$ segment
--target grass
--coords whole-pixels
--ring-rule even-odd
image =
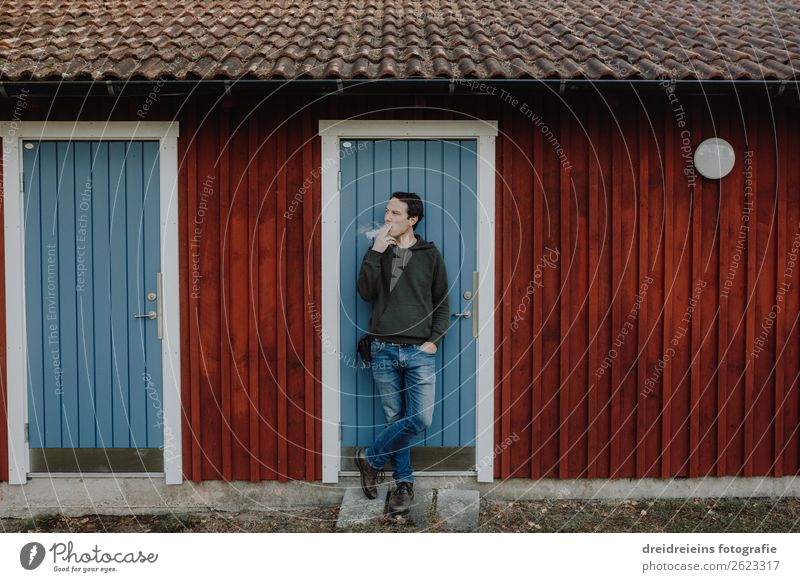
[[[731,498],[713,499],[694,499],[644,500],[616,502],[563,500],[523,501],[510,502],[482,499],[478,532],[518,532],[539,533],[564,532],[800,532],[800,498]],[[153,532],[176,533],[207,532],[334,532],[339,507],[321,507],[269,512],[245,512],[233,513],[205,512],[115,516],[103,515],[67,516],[59,514],[47,514],[25,519],[0,518],[0,532],[41,532],[72,533],[95,532]],[[439,523],[429,514],[430,522],[427,528],[422,530],[406,517],[398,519],[385,517],[369,524],[348,528],[347,532],[387,532],[402,533],[447,531],[443,524]]]
[[[713,499],[695,499],[644,500],[619,502],[581,501],[551,501],[482,503],[480,531],[493,532],[675,532],[691,533],[714,532],[736,533],[767,532],[800,532],[800,500],[792,498],[777,499],[757,498],[735,498]]]

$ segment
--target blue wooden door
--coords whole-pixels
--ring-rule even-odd
[[[477,145],[475,140],[344,140],[340,141],[341,178],[340,253],[340,337],[342,356],[340,367],[342,448],[370,445],[386,422],[370,369],[359,369],[360,362],[353,358],[358,337],[368,331],[371,305],[358,296],[355,285],[363,256],[372,243],[363,233],[383,223],[385,205],[394,191],[409,191],[418,194],[424,202],[425,216],[414,232],[435,244],[444,257],[450,288],[449,300],[452,313],[474,310],[473,301],[464,297],[465,290],[473,294],[473,274],[476,269],[477,213]],[[473,319],[451,316],[449,330],[437,352],[436,406],[432,426],[411,441],[414,447],[475,447],[476,430],[476,340],[473,336]]]
[[[157,449],[163,446],[162,364],[157,277],[160,271],[160,242],[159,145],[157,141],[34,141],[23,143],[24,174],[26,326],[28,354],[28,435],[32,456],[36,449]],[[140,317],[148,312],[157,318]]]

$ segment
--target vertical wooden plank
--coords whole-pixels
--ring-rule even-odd
[[[754,431],[753,410],[755,370],[755,362],[753,358],[753,353],[755,337],[755,312],[756,268],[757,214],[758,202],[756,194],[757,188],[757,175],[758,163],[755,155],[757,139],[758,104],[751,101],[745,109],[747,117],[746,140],[746,150],[753,152],[750,169],[752,174],[750,189],[751,207],[750,213],[751,221],[747,234],[747,271],[746,334],[745,410],[744,460],[745,458],[744,476],[753,476]],[[749,203],[747,194],[745,194],[745,204]]]
[[[283,285],[286,289],[285,314],[287,325],[285,333],[287,337],[287,352],[286,356],[287,375],[285,389],[289,405],[287,409],[287,438],[288,452],[286,470],[287,477],[295,480],[304,478],[306,467],[305,427],[307,419],[305,393],[305,365],[303,361],[304,345],[304,274],[303,267],[307,259],[303,225],[303,210],[299,204],[296,209],[291,205],[284,236],[286,275]],[[299,111],[305,111],[305,104],[297,99],[294,103],[287,103],[290,107],[290,118],[286,123],[287,150],[286,167],[286,205],[290,205],[302,186],[302,114],[294,115]]]
[[[130,314],[145,312],[145,300],[141,284],[144,279],[144,235],[142,229],[144,210],[142,165],[143,167],[143,151],[142,142],[129,142],[126,146],[126,192],[128,238],[125,247],[120,249],[123,257],[127,255],[128,271],[128,294],[129,342],[126,356],[129,362],[128,383],[128,414],[132,447],[145,447],[145,403],[144,382],[141,374],[145,365],[145,358],[143,337],[147,323],[144,319],[132,320]]]
[[[598,367],[594,371],[598,397],[597,417],[595,424],[597,432],[597,448],[596,461],[598,477],[610,477],[613,471],[611,464],[611,450],[614,432],[612,426],[612,406],[613,392],[611,370],[605,358],[609,355],[612,344],[612,326],[613,296],[615,292],[615,282],[612,277],[613,239],[616,234],[613,230],[612,203],[612,181],[613,115],[608,109],[598,114],[598,149],[599,187],[597,211],[597,225],[602,225],[599,233],[598,298],[599,309],[598,350]]]
[[[664,153],[664,130],[661,104],[650,102],[647,108],[648,141],[647,150],[648,179],[646,184],[648,207],[648,273],[650,277],[647,290],[647,338],[644,355],[647,359],[645,384],[639,388],[644,396],[643,405],[646,411],[645,455],[648,461],[644,477],[658,478],[660,474],[660,459],[663,449],[661,434],[663,388],[663,359],[665,347],[662,342],[664,309],[666,304],[663,292],[664,282],[664,225],[665,211],[663,163]]]
[[[503,171],[502,190],[502,225],[497,225],[502,237],[502,277],[498,280],[503,282],[502,287],[510,283],[513,276],[511,249],[511,233],[505,230],[512,227],[511,202],[513,194],[510,189],[509,180],[513,172],[513,147],[509,135],[513,127],[511,114],[508,108],[504,108],[502,115],[503,123],[503,128],[501,132],[503,157],[502,164]],[[503,338],[502,347],[502,372],[500,421],[501,431],[500,437],[502,442],[511,435],[511,383],[508,373],[511,368],[511,336],[509,326],[513,312],[509,292],[503,293],[502,312]],[[500,478],[505,479],[510,475],[510,455],[506,452],[501,457],[501,471]]]
[[[717,296],[719,316],[717,322],[717,391],[716,476],[727,476],[727,420],[728,392],[727,355],[728,349],[729,301],[723,287],[728,273],[729,265],[731,198],[737,194],[730,189],[732,175],[720,179],[719,188],[719,249],[718,292]],[[720,120],[720,129],[727,134],[729,141],[732,134],[730,110],[727,106],[722,109]],[[738,170],[734,167],[733,174]]]
[[[287,227],[285,219],[287,191],[287,168],[285,164],[287,153],[287,132],[286,123],[280,123],[277,134],[277,160],[278,164],[277,199],[277,224],[274,251],[278,254],[276,279],[278,283],[278,295],[275,307],[278,312],[277,340],[278,396],[277,408],[278,430],[277,436],[278,440],[277,470],[279,482],[285,482],[288,477],[288,448],[287,431],[288,427],[287,366],[286,334],[288,329],[286,291],[286,237]],[[282,101],[275,111],[280,119],[285,119],[286,103]]]
[[[444,175],[459,175],[458,163],[449,159],[442,140],[425,140],[421,155],[423,188],[417,191],[425,202],[425,233],[429,240],[440,241],[439,249],[445,260],[449,286],[465,290],[471,282],[471,268],[458,269],[460,263],[460,237],[443,238],[445,215],[443,201],[448,194],[445,185]],[[443,402],[442,406],[435,407],[431,425],[422,433],[411,438],[410,446],[424,445],[433,446],[454,446],[459,444],[459,407],[448,407],[445,403],[460,401],[458,392],[459,382],[451,377],[460,373],[457,366],[445,366],[435,377],[435,402]],[[377,171],[382,167],[389,167],[391,161],[380,159],[391,151],[385,145],[376,141],[373,150],[375,159],[373,168]],[[385,177],[379,175],[374,178],[376,205],[380,200]],[[451,347],[442,347],[444,361],[450,360],[446,353]],[[454,146],[450,155],[459,156],[458,146]],[[443,172],[444,164],[449,164],[448,171]],[[473,405],[467,410],[475,410]]]
[[[561,250],[560,260],[561,298],[559,307],[560,323],[559,359],[560,365],[559,398],[559,458],[558,462],[559,478],[564,479],[568,478],[569,428],[570,404],[570,380],[571,376],[569,346],[567,339],[571,322],[569,271],[571,267],[572,251],[570,242],[571,232],[570,224],[571,216],[570,204],[571,194],[571,174],[564,164],[560,164]],[[562,147],[568,158],[570,150],[569,128],[570,124],[566,108],[562,107],[559,117],[559,134]]]
[[[786,302],[788,289],[785,284],[790,285],[789,279],[786,275],[787,261],[787,240],[786,225],[788,212],[787,201],[788,160],[784,158],[777,161],[777,182],[775,191],[777,198],[776,292],[775,353],[774,420],[774,441],[773,476],[778,477],[784,476],[784,449],[786,445],[784,434],[784,397],[786,334]],[[787,123],[777,123],[777,152],[788,152]]]
[[[560,171],[559,160],[550,142],[549,134],[544,131],[542,166],[540,174],[543,184],[543,237],[547,248],[555,249],[555,258],[543,272],[541,293],[544,313],[542,337],[543,364],[542,379],[540,386],[542,437],[538,445],[541,450],[542,461],[542,477],[556,478],[558,474],[559,458],[559,409],[560,375],[559,349],[561,341],[559,306],[561,287],[561,276],[560,271],[564,250],[560,248],[560,226],[562,219],[560,215]],[[560,102],[549,97],[543,100],[541,115],[544,122],[556,135]],[[536,128],[541,134],[543,128]]]
[[[685,173],[686,161],[683,156],[683,140],[691,137],[686,124],[682,124],[677,120],[672,120],[675,126],[674,203],[674,222],[675,282],[672,288],[675,308],[673,313],[675,332],[671,338],[672,346],[673,383],[671,401],[672,423],[671,427],[672,435],[672,477],[686,477],[689,473],[690,378],[691,349],[689,309],[692,291],[692,216],[691,193]],[[691,116],[691,103],[687,101],[683,105]]]
[[[420,189],[415,191],[420,192],[426,204],[426,208],[424,232],[430,240],[442,241],[443,220],[442,203],[444,195],[442,172],[443,164],[447,162],[442,142],[434,140],[418,142],[421,146],[418,151],[410,141],[409,158],[420,160],[410,165],[420,167],[419,180]],[[411,439],[411,446],[424,445],[433,446],[458,445],[458,411],[454,415],[452,409],[445,413],[446,406],[442,405],[434,413],[431,426],[427,430]],[[459,251],[458,244],[452,246],[453,239],[440,243],[440,250],[446,261],[451,263],[447,270],[450,280],[450,285],[457,289],[466,288],[459,279],[459,275],[465,276],[466,267],[461,273],[452,263],[458,264]],[[437,402],[450,402],[459,400],[457,392],[450,391],[444,392],[444,386],[452,387],[451,373],[459,374],[459,369],[449,371],[445,369],[437,377],[435,385],[435,398]],[[376,142],[373,150],[375,154],[374,170],[378,171],[382,167],[389,167],[391,161],[383,157],[391,154],[384,144]],[[376,177],[375,182],[376,189],[374,193],[376,206],[381,202],[384,177]],[[459,342],[457,334],[458,330],[452,330],[455,340]]]
[[[258,315],[261,296],[259,292],[259,269],[261,257],[258,244],[258,218],[260,209],[259,170],[259,122],[258,109],[253,106],[247,119],[248,131],[248,164],[247,168],[248,190],[247,266],[250,297],[248,304],[248,352],[249,376],[248,380],[249,412],[249,462],[250,482],[260,481],[261,451],[259,433],[260,411],[259,388],[260,355],[258,348]]]
[[[622,221],[621,194],[624,150],[621,143],[621,134],[620,119],[617,114],[612,112],[611,162],[612,172],[611,178],[612,186],[612,304],[612,329],[615,336],[621,328],[622,321],[620,304],[621,300],[620,296],[622,289]],[[611,455],[610,478],[618,477],[622,466],[621,439],[622,418],[621,413],[622,400],[621,395],[621,363],[617,357],[611,364],[611,373],[612,377],[610,402],[611,408]]]
[[[304,107],[301,120],[302,128],[302,173],[304,193],[302,202],[303,208],[303,239],[306,243],[302,253],[305,258],[303,300],[304,312],[304,363],[303,367],[305,387],[304,401],[305,405],[305,478],[310,481],[315,480],[315,451],[313,445],[315,441],[316,416],[311,413],[315,408],[315,385],[313,371],[313,364],[315,357],[315,345],[312,326],[307,307],[313,299],[313,282],[317,277],[317,273],[310,268],[313,264],[313,258],[319,248],[310,244],[315,230],[315,220],[311,198],[313,190],[309,187],[312,173],[312,137],[310,109]]]
[[[613,330],[616,336],[615,343],[620,342],[618,361],[622,377],[618,390],[620,405],[621,424],[616,428],[621,440],[620,477],[634,477],[636,468],[636,412],[637,398],[636,375],[637,339],[634,310],[636,293],[639,286],[637,280],[638,265],[637,200],[636,191],[638,175],[636,166],[632,162],[632,158],[638,155],[638,136],[636,120],[637,113],[634,108],[621,108],[620,115],[622,139],[623,170],[621,176],[621,211],[619,236],[622,241],[623,247],[621,259],[622,267],[619,296],[620,302],[620,327]],[[635,92],[631,92],[631,98],[635,98]],[[630,337],[624,334],[628,330]]]
[[[427,142],[403,140],[387,143],[374,140],[363,142],[367,147],[357,158],[357,167],[349,168],[357,178],[357,192],[355,208],[351,209],[355,218],[359,208],[372,208],[372,223],[379,223],[383,221],[381,208],[389,194],[382,194],[387,190],[394,191],[394,187],[384,187],[386,176],[378,169],[382,166],[387,167],[395,161],[409,168],[401,170],[398,174],[405,175],[410,186],[407,190],[424,193],[426,186],[425,169]],[[368,377],[361,380],[357,386],[356,403],[357,432],[360,441],[372,442],[378,433],[379,423],[374,421],[382,416],[380,399],[372,397],[374,389],[372,379]],[[358,259],[348,262],[349,275],[343,266],[339,275],[349,284],[356,279],[359,266]],[[343,341],[345,345],[354,345],[357,338],[356,329],[350,328],[351,338]],[[412,439],[411,447],[423,444],[427,431]],[[432,426],[441,423],[441,407],[433,416]],[[434,390],[437,401],[441,398],[441,383],[437,382]],[[347,431],[346,412],[344,406],[342,410],[343,434]],[[431,221],[428,213],[423,227],[426,231]],[[343,168],[342,182],[350,182],[344,178],[346,173]],[[389,180],[397,173],[392,170]],[[345,251],[345,255],[356,254]],[[367,329],[366,320],[362,328]],[[348,244],[359,244],[353,241]]]
[[[219,143],[219,165],[220,169],[219,192],[220,231],[219,244],[220,267],[219,271],[220,305],[221,320],[219,341],[220,355],[222,427],[222,474],[224,479],[228,481],[232,480],[232,445],[233,435],[231,410],[230,367],[230,316],[228,306],[230,299],[230,267],[227,242],[229,235],[230,181],[229,158],[230,139],[229,128],[229,109],[220,108]]]
[[[529,465],[531,461],[530,443],[532,427],[529,412],[532,408],[531,382],[533,377],[530,359],[530,340],[533,336],[533,322],[525,298],[532,299],[529,295],[529,287],[534,261],[532,253],[522,250],[531,246],[532,185],[530,170],[531,135],[519,121],[518,113],[512,110],[512,121],[510,141],[515,145],[513,149],[513,175],[503,177],[510,183],[515,200],[514,215],[520,217],[509,225],[509,235],[514,256],[512,260],[514,273],[507,292],[511,295],[515,311],[511,316],[511,332],[508,340],[512,364],[506,375],[511,386],[510,415],[510,436],[516,436],[520,441],[504,452],[511,457],[511,477],[530,477]],[[461,222],[463,228],[476,229],[474,213],[466,213],[462,207]],[[464,283],[462,289],[471,286],[472,266],[463,270]],[[466,266],[475,264],[475,254],[474,250],[463,259]],[[462,378],[469,378],[474,372],[474,366],[462,369]],[[469,414],[469,426],[476,426],[474,414]],[[464,330],[467,337],[472,338],[471,324]],[[473,398],[465,411],[474,410],[475,402]],[[470,180],[475,181],[474,172]]]
[[[725,272],[726,281],[723,285],[726,295],[724,304],[728,313],[728,324],[725,331],[729,345],[725,360],[725,371],[728,394],[725,408],[726,432],[724,459],[730,475],[741,475],[744,467],[744,419],[746,415],[744,398],[747,361],[746,343],[747,289],[747,230],[752,227],[749,207],[752,197],[745,198],[745,171],[750,163],[746,149],[745,119],[737,107],[732,107],[730,116],[731,124],[731,143],[737,153],[737,164],[730,176],[728,188],[730,201],[728,205],[729,223],[728,261],[730,265]]]
[[[184,433],[184,443],[190,443],[190,461],[191,479],[196,482],[202,481],[202,444],[199,437],[202,433],[201,397],[200,392],[201,376],[200,365],[199,328],[196,324],[199,318],[203,271],[201,271],[200,255],[202,238],[197,230],[196,220],[198,208],[198,159],[197,150],[198,144],[197,119],[197,105],[195,101],[189,104],[187,119],[188,146],[187,165],[187,189],[186,193],[187,207],[187,220],[189,235],[188,264],[190,264],[192,285],[189,292],[188,311],[185,315],[189,338],[189,358],[191,398],[189,402],[190,412],[189,430]]]
[[[542,303],[542,293],[538,291],[534,293],[533,302],[533,380],[532,414],[533,428],[531,435],[531,476],[535,479],[541,478],[542,474],[542,376],[543,372],[542,363],[542,343],[544,327]],[[533,133],[532,139],[534,167],[533,178],[533,232],[531,233],[533,241],[533,256],[538,262],[543,255],[543,244],[545,224],[545,219],[543,213],[543,139],[542,132],[531,123],[530,129]],[[535,111],[542,113],[542,98],[537,95],[535,102]]]
[[[574,201],[570,215],[571,238],[573,246],[570,273],[570,304],[571,316],[568,349],[570,356],[570,368],[569,411],[566,419],[569,424],[568,478],[585,478],[588,470],[588,428],[590,421],[588,415],[588,351],[587,338],[589,331],[589,251],[588,198],[589,153],[586,133],[588,107],[582,102],[571,104],[572,112],[567,132],[569,149],[561,163],[567,166],[569,177],[569,198]]]
[[[78,425],[80,433],[77,440],[82,447],[97,447],[95,384],[95,336],[94,331],[96,319],[108,304],[104,296],[101,301],[95,301],[93,281],[95,270],[93,249],[96,245],[94,234],[94,225],[91,214],[92,204],[96,199],[92,178],[93,142],[75,142],[74,175],[76,193],[75,203],[76,239],[76,268],[78,272],[76,279],[77,343],[77,359]],[[148,422],[146,433],[152,424]]]
[[[228,151],[229,167],[230,200],[228,210],[223,221],[227,235],[228,245],[226,277],[229,290],[227,302],[229,317],[226,325],[228,338],[222,342],[229,355],[231,366],[230,370],[231,418],[232,433],[231,454],[232,478],[237,481],[250,479],[250,445],[249,436],[250,400],[248,388],[250,374],[248,320],[251,295],[248,283],[249,212],[248,189],[249,139],[248,121],[251,109],[247,101],[243,101],[240,106],[233,109],[228,119],[232,129]]]
[[[264,365],[259,371],[259,385],[265,387],[259,397],[260,413],[259,434],[261,457],[260,479],[276,480],[278,463],[277,400],[280,391],[277,385],[277,340],[278,336],[277,291],[277,221],[276,200],[277,180],[277,167],[276,122],[273,103],[266,102],[259,111],[262,145],[258,169],[262,201],[260,203],[258,233],[258,279],[262,283],[258,306],[258,329],[259,353]]]
[[[675,151],[674,134],[675,130],[671,117],[672,111],[665,107],[663,116],[664,126],[664,188],[665,220],[664,231],[664,284],[663,293],[665,306],[663,312],[663,334],[664,358],[669,355],[673,332],[673,292],[677,275],[673,269],[673,227],[674,219],[673,212],[675,195],[674,190],[674,167]],[[672,475],[671,464],[672,423],[671,412],[672,390],[672,356],[664,362],[662,397],[661,430],[661,440],[663,444],[663,451],[661,457],[661,478],[668,478]]]
[[[588,221],[589,225],[589,328],[588,339],[589,343],[588,408],[588,478],[596,478],[598,474],[598,399],[597,372],[599,365],[598,335],[599,331],[599,286],[606,275],[600,272],[599,263],[600,231],[598,202],[599,192],[599,167],[600,161],[598,157],[599,139],[597,109],[590,106],[589,111],[589,203]]]
[[[783,411],[784,435],[781,442],[784,475],[794,475],[800,471],[800,395],[797,384],[800,379],[800,282],[798,278],[800,271],[797,254],[800,243],[800,197],[794,194],[800,191],[800,165],[786,162],[785,155],[782,159],[787,167],[787,180],[783,189],[783,194],[787,199],[787,256],[791,257],[793,271],[786,270],[786,279],[791,278],[791,289],[785,306],[788,330],[785,338],[784,367],[784,386],[786,391],[783,403]],[[789,129],[787,138],[788,142],[784,151],[797,151],[800,146],[800,120],[787,105],[782,111],[782,119]]]
[[[640,478],[647,475],[649,461],[646,457],[646,436],[649,431],[647,422],[646,399],[642,392],[647,374],[648,363],[647,352],[647,337],[649,333],[646,299],[641,302],[638,310],[637,333],[637,379],[636,402],[636,462],[635,475]],[[638,153],[639,173],[639,220],[638,293],[647,294],[643,291],[645,279],[650,276],[648,239],[649,235],[649,177],[648,126],[646,112],[644,108],[637,118],[639,134],[639,149]]]
[[[215,112],[193,128],[196,151],[195,190],[190,196],[195,197],[191,219],[193,230],[190,247],[196,278],[194,310],[190,314],[190,333],[196,336],[196,359],[193,365],[197,372],[197,419],[192,419],[199,424],[193,430],[193,438],[197,440],[199,449],[192,462],[198,464],[199,479],[219,479],[222,473],[222,434],[224,429],[221,416],[220,329],[220,272],[221,264],[219,239],[221,232],[220,205],[220,143],[219,115]],[[209,98],[202,98],[196,106],[203,111],[213,110],[214,105]]]
[[[701,211],[700,242],[700,267],[699,276],[705,284],[698,302],[698,314],[699,342],[696,363],[699,379],[699,391],[696,410],[699,421],[698,425],[697,470],[703,477],[715,474],[717,458],[716,435],[719,407],[717,400],[717,355],[718,335],[717,324],[719,313],[718,289],[719,273],[720,214],[722,209],[719,202],[720,180],[708,180],[697,174],[696,198]],[[724,120],[719,107],[704,114],[701,131],[707,134],[723,135],[724,131]]]
[[[690,323],[691,329],[690,412],[689,434],[690,438],[690,451],[689,476],[694,477],[700,475],[699,465],[700,453],[700,407],[701,389],[700,362],[703,340],[702,336],[701,301],[696,301]],[[694,297],[694,292],[703,276],[702,267],[702,208],[701,183],[698,174],[697,179],[690,191],[692,228],[692,280],[690,297]],[[693,136],[703,135],[701,121],[702,108],[695,104],[692,118]]]
[[[776,131],[773,120],[775,115],[769,110],[775,105],[769,102],[765,93],[763,105],[759,108],[758,140],[756,149],[761,169],[758,173],[759,187],[755,190],[759,208],[757,218],[758,230],[756,295],[755,299],[756,345],[754,352],[754,373],[755,389],[752,410],[754,429],[753,471],[755,475],[769,475],[773,469],[774,449],[772,424],[774,420],[775,409],[773,384],[776,356],[774,314],[776,307],[776,295],[774,271],[777,267],[775,259],[776,234],[775,230],[777,205],[776,196],[777,177],[776,148]]]
[[[126,142],[109,142],[109,165],[110,182],[112,186],[110,240],[112,262],[111,269],[111,297],[120,299],[111,303],[113,344],[112,349],[112,358],[115,363],[112,392],[112,418],[113,442],[115,447],[130,447],[129,431],[125,414],[127,408],[128,374],[128,335],[129,315],[132,311],[128,304],[128,289],[125,283],[127,275],[127,266],[124,260],[114,259],[114,254],[126,246],[127,225],[129,221],[126,208],[125,169]]]
[[[382,178],[386,178],[386,173],[377,172],[375,149],[389,144],[375,140],[358,140],[354,156],[345,156],[340,163],[342,187],[341,200],[348,201],[340,210],[340,224],[347,224],[357,220],[359,209],[371,209],[370,213],[361,216],[363,222],[372,214],[372,222],[382,223],[381,211],[389,195],[375,191],[384,189],[375,181],[376,173]],[[382,418],[380,398],[374,398],[374,384],[371,377],[357,376],[353,386],[342,385],[340,399],[341,403],[342,443],[354,444],[350,435],[355,433],[357,443],[373,443],[380,424],[374,420]],[[390,158],[409,169],[401,169],[400,174],[412,174],[414,183],[409,191],[424,192],[425,141],[396,140],[391,143],[395,152],[385,151],[378,155],[377,165],[384,164],[388,167]],[[351,284],[357,279],[360,268],[360,259],[354,250],[360,242],[365,253],[368,244],[348,236],[341,243],[343,260],[338,274],[342,286]],[[343,345],[355,345],[357,341],[357,329],[351,325],[340,329],[340,338],[344,330]],[[340,321],[348,318],[347,309],[355,310],[358,300],[356,296],[349,295],[350,304],[341,306]],[[363,321],[362,329],[368,329],[367,321]],[[418,443],[424,435],[416,437]],[[349,201],[355,199],[354,206]]]
[[[157,273],[162,271],[161,248],[161,229],[160,164],[159,141],[145,141],[143,145],[144,203],[143,227],[140,231],[144,240],[144,266],[143,295],[146,310],[150,310],[156,304],[146,299],[146,293],[157,290]],[[157,322],[147,322],[144,329],[146,368],[140,372],[144,387],[142,398],[145,402],[147,425],[145,429],[147,448],[162,448],[165,443],[165,429],[163,421],[163,395],[164,375],[162,355],[162,342],[158,337],[158,329]],[[145,372],[152,378],[147,379]],[[169,433],[166,438],[172,438]]]
[[[723,395],[723,400],[718,399],[718,441],[722,447],[717,449],[718,474],[729,475],[742,475],[746,464],[745,439],[747,418],[746,387],[751,350],[747,345],[747,336],[750,295],[748,289],[748,253],[750,230],[756,228],[756,218],[751,211],[753,199],[749,169],[752,160],[747,153],[749,140],[746,133],[751,129],[749,116],[742,113],[750,107],[745,103],[741,108],[732,106],[729,111],[730,140],[737,154],[736,165],[730,175],[722,180],[721,191],[723,202],[721,221],[727,220],[727,236],[720,252],[720,315],[719,340],[724,349],[720,362],[718,393]]]
[[[315,459],[314,480],[322,479],[322,412],[321,381],[315,381],[314,417],[315,421],[315,439],[314,443]],[[315,228],[311,247],[316,250],[312,253],[313,261],[313,305],[321,305],[321,277],[315,275],[321,272],[321,228]],[[321,140],[318,134],[318,124],[321,108],[318,100],[313,106],[312,129],[312,161],[321,162]],[[312,205],[314,218],[321,216],[321,182],[319,178],[313,181],[312,195]],[[321,339],[315,336],[314,379],[321,379],[322,375],[321,364],[322,360]]]
[[[59,355],[62,373],[60,414],[61,420],[61,438],[59,446],[67,448],[79,447],[78,436],[78,395],[76,390],[78,375],[77,329],[75,260],[76,256],[75,190],[74,169],[75,142],[57,142],[57,226],[59,273],[59,316],[60,336]],[[132,362],[128,373],[123,378],[125,392],[128,396],[126,417],[131,423],[130,429],[134,431],[133,421],[139,419],[140,404],[129,397],[134,375],[129,372],[136,364]],[[137,221],[140,215],[131,213],[132,208],[140,208],[140,200],[128,205],[129,226],[131,221]],[[136,272],[130,270],[136,267],[129,261],[127,265],[129,276],[135,277]],[[129,301],[136,301],[131,295],[133,283],[128,285]],[[135,351],[132,346],[134,338],[129,335],[129,353]],[[134,323],[129,321],[128,333],[133,334]],[[134,313],[133,305],[129,304],[131,308],[127,313]]]

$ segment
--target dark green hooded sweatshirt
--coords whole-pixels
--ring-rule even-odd
[[[383,341],[419,344],[429,341],[435,343],[440,348],[442,338],[448,330],[450,317],[448,280],[443,257],[434,244],[415,234],[417,242],[409,248],[412,255],[391,292],[390,287],[394,250],[391,245],[382,253],[369,248],[363,257],[356,289],[363,300],[373,303],[368,331]]]

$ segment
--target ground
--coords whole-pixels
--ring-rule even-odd
[[[800,499],[792,498],[774,499],[758,498],[736,499],[717,499],[645,500],[618,502],[550,500],[508,502],[481,500],[479,532],[800,532]],[[339,509],[337,506],[267,513],[261,512],[222,513],[218,512],[125,516],[91,515],[76,517],[50,514],[28,519],[0,519],[0,532],[177,532],[334,532]],[[422,531],[402,519],[394,520],[388,519],[348,530],[355,532],[413,532]],[[427,531],[444,531],[435,521]]]

